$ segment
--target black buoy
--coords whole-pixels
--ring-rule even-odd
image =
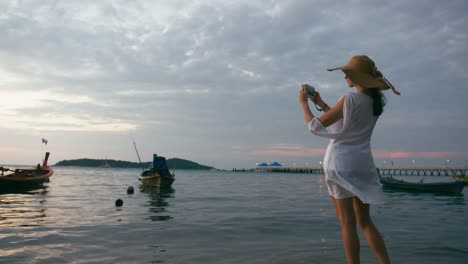
[[[134,192],[134,187],[133,186],[129,186],[127,189],[127,194],[133,194]]]
[[[117,199],[115,202],[115,204],[117,207],[121,207],[123,205],[123,201],[121,199]]]

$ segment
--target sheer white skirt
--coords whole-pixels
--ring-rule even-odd
[[[330,196],[334,197],[336,199],[343,199],[352,197],[356,196],[356,195],[344,188],[332,181],[328,180],[327,181],[327,185],[328,191]]]

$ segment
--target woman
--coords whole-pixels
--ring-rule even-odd
[[[370,141],[372,133],[378,117],[382,114],[385,103],[385,99],[380,90],[392,89],[395,94],[399,94],[377,69],[373,61],[368,56],[354,56],[346,66],[330,69],[329,71],[341,69],[345,74],[345,78],[349,87],[356,89],[356,93],[349,93],[342,97],[332,109],[323,100],[317,91],[310,99],[325,112],[320,118],[313,115],[308,104],[306,88],[304,84],[299,95],[299,101],[304,114],[304,118],[310,131],[315,135],[331,139],[326,152],[323,164],[328,190],[335,207],[342,231],[342,237],[347,258],[349,263],[360,263],[360,245],[356,227],[356,223],[360,226],[370,246],[377,256],[380,263],[391,263],[383,240],[378,230],[369,217],[370,204],[379,204],[383,202],[383,196],[377,172],[371,152]]]

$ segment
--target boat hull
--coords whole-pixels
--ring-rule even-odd
[[[454,178],[457,182],[461,182],[465,185],[468,185],[468,177],[460,176],[454,176]]]
[[[52,176],[54,172],[52,168],[48,167],[47,168],[37,169],[17,169],[12,173],[4,176],[0,176],[0,190],[3,191],[22,189],[28,189],[37,187],[41,187],[44,183],[48,182],[50,177]]]
[[[462,191],[465,185],[461,182],[456,181],[452,182],[444,182],[428,183],[424,183],[408,182],[387,177],[381,177],[380,182],[384,188],[398,189],[402,190],[424,192],[447,193],[460,194]]]
[[[142,185],[157,187],[171,187],[175,179],[174,175],[163,177],[157,174],[149,175],[145,172],[138,178]]]

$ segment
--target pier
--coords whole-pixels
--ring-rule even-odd
[[[267,168],[261,167],[263,168],[257,168],[253,170],[259,172],[264,172],[283,173],[304,173],[319,174],[323,174],[323,168],[314,168],[310,167],[306,168],[296,167],[265,167]]]
[[[285,167],[279,166],[281,167],[260,167],[248,169],[237,169],[235,168],[231,171],[238,172],[256,172],[275,173],[304,173],[319,174],[323,174],[323,168],[302,167]]]
[[[434,167],[433,168],[427,167],[396,167],[394,168],[379,168],[380,173],[381,175],[396,176],[461,176],[463,177],[468,176],[468,168]],[[313,167],[256,167],[258,168],[244,169],[233,169],[234,172],[254,172],[277,173],[301,173],[320,174],[324,174],[323,168],[319,167],[311,168]]]

